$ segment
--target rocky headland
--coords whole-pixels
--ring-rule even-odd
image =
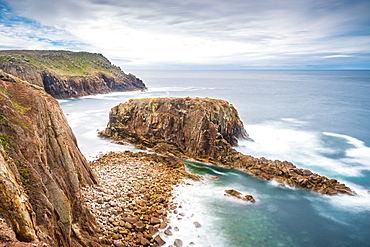
[[[6,73],[0,70],[0,176],[0,219],[13,230],[18,240],[26,242],[37,242],[41,241],[50,246],[90,246],[95,244],[96,223],[94,218],[87,208],[83,200],[80,187],[96,184],[97,181],[87,161],[78,148],[76,139],[57,101],[52,97],[41,87],[27,82]]]
[[[119,67],[115,66],[101,54],[82,52],[61,51],[19,50],[12,51],[0,51],[0,68],[5,72],[30,83],[44,88],[46,92],[56,98],[64,98],[79,97],[94,94],[100,94],[118,91],[146,90],[146,85],[139,79],[131,74],[125,74]]]
[[[223,166],[241,169],[256,177],[266,180],[274,180],[281,184],[330,195],[341,194],[355,195],[351,189],[334,179],[330,179],[310,171],[298,168],[290,162],[277,160],[273,161],[241,154],[232,148],[237,144],[237,140],[242,138],[249,139],[247,132],[246,132],[235,108],[227,102],[222,100],[191,98],[155,98],[151,99],[135,99],[118,105],[110,110],[110,119],[106,129],[100,133],[101,136],[117,140],[122,140],[148,147],[154,152],[165,153],[169,152],[178,157],[195,159],[200,161],[212,163]]]

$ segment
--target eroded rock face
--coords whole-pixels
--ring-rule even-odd
[[[262,158],[257,158],[239,153],[231,147],[237,145],[237,139],[244,138],[249,138],[235,108],[227,102],[222,100],[179,98],[161,98],[157,99],[135,99],[119,105],[111,109],[109,122],[106,129],[100,135],[117,140],[123,140],[151,147],[153,151],[164,153],[169,152],[184,158],[193,158],[201,161],[214,163],[220,165],[243,169],[252,175],[265,180],[275,180],[282,185],[288,185],[325,194],[333,195],[338,193],[355,194],[351,189],[333,179],[329,179],[307,170],[299,169],[291,163],[286,161],[273,161]]]
[[[32,51],[21,50],[17,51],[0,51],[0,69],[21,79],[38,86],[44,87],[45,91],[56,98],[64,98],[79,97],[94,94],[101,94],[119,91],[124,91],[143,90],[147,88],[142,81],[131,74],[126,74],[118,67],[111,64],[110,61],[100,54],[96,54],[84,52],[54,51]]]
[[[178,155],[194,156],[199,158],[210,159],[208,158],[217,159],[224,149],[231,148],[231,145],[237,145],[237,139],[248,138],[248,135],[244,128],[234,107],[224,100],[180,98],[160,98],[156,99],[135,99],[119,105],[111,109],[110,114],[110,120],[106,129],[102,134],[114,139],[121,139],[136,143],[141,143],[147,146],[152,147],[156,150],[163,151],[171,150]]]
[[[94,219],[87,210],[81,197],[80,189],[81,185],[90,185],[97,182],[86,161],[77,146],[76,140],[59,106],[58,102],[41,88],[12,77],[0,71],[0,139],[2,147],[0,149],[0,184],[1,190],[0,197],[0,214],[14,230],[18,238],[23,241],[41,240],[56,246],[85,245],[91,240],[89,235],[93,235],[95,227]]]

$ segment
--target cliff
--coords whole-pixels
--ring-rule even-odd
[[[103,55],[99,54],[84,52],[58,51],[40,51],[18,50],[12,51],[0,51],[0,68],[5,72],[13,75],[35,85],[42,87],[51,95],[56,98],[67,98],[84,96],[94,94],[110,93],[116,91],[124,91],[143,90],[147,88],[142,81],[131,74],[125,74],[120,68],[113,65]]]
[[[291,163],[286,161],[273,161],[241,154],[231,147],[237,145],[237,139],[249,138],[235,108],[227,102],[222,100],[181,98],[160,98],[156,99],[142,99],[130,100],[111,109],[109,122],[106,129],[99,135],[118,140],[123,140],[152,148],[152,151],[164,153],[170,152],[179,157],[196,159],[201,161],[214,163],[220,165],[243,169],[252,175],[265,180],[277,180],[280,184],[284,184],[331,195],[341,193],[354,194],[351,189],[333,179],[329,179],[307,170],[299,169]]]
[[[26,82],[7,74],[0,70],[0,199],[0,216],[11,229],[13,229],[18,239],[22,241],[42,241],[53,246],[87,246],[96,240],[93,236],[95,232],[95,221],[86,208],[81,196],[80,186],[96,184],[96,180],[86,161],[77,146],[76,140],[56,100],[45,92],[43,88]]]

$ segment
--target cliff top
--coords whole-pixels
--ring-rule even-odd
[[[58,50],[4,50],[0,52],[0,63],[7,65],[14,65],[33,66],[40,70],[47,70],[66,77],[83,76],[94,76],[100,73],[103,73],[109,76],[121,76],[123,73],[120,68],[114,65],[106,58],[102,54],[85,52],[77,52]]]

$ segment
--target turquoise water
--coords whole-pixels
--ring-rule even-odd
[[[152,97],[205,97],[226,99],[236,107],[248,133],[255,142],[240,141],[237,149],[246,154],[273,159],[288,160],[301,167],[344,182],[358,193],[357,197],[343,196],[326,196],[290,188],[282,187],[270,182],[262,181],[236,170],[230,170],[198,163],[186,162],[187,168],[192,173],[203,175],[209,174],[218,176],[219,180],[205,180],[180,193],[178,197],[183,200],[184,210],[188,210],[202,225],[198,233],[181,223],[180,232],[182,238],[190,240],[195,233],[202,237],[191,240],[200,246],[370,246],[370,144],[370,71],[364,71],[133,71],[135,75],[144,80],[149,89],[145,92],[129,92],[92,96],[76,99],[60,100],[61,105],[78,140],[80,148],[88,159],[93,159],[98,153],[113,150],[134,149],[130,147],[118,146],[97,137],[97,131],[105,128],[110,108],[131,98]],[[224,196],[224,189],[235,189],[244,193],[253,195],[257,200],[255,204],[243,202]]]

